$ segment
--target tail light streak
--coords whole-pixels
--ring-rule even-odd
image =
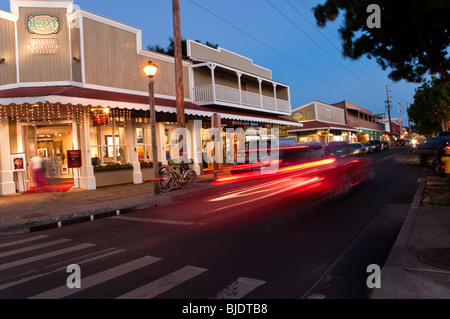
[[[256,197],[253,198],[248,200],[221,207],[207,212],[204,214],[208,214],[224,210],[238,206],[244,205],[270,197],[286,192],[292,189],[298,188],[304,186],[321,180],[322,178],[318,177],[314,177],[301,183],[297,183],[297,184],[286,187],[284,187],[280,190],[274,192],[272,188],[270,188],[265,191],[270,193],[268,194]],[[230,197],[226,198],[220,199],[223,200],[230,199]]]

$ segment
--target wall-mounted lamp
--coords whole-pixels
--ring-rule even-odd
[[[5,62],[7,60],[5,58],[1,58],[0,60],[0,64]]]
[[[79,58],[75,57],[73,57],[73,60],[77,62],[81,62],[81,60]]]

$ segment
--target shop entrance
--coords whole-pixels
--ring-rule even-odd
[[[22,130],[24,141],[24,147],[28,164],[33,156],[38,155],[42,157],[46,164],[46,175],[49,181],[56,183],[73,182],[73,174],[72,170],[68,168],[67,151],[73,149],[73,141],[72,124],[69,122],[62,121],[51,124],[45,124],[23,125]],[[27,171],[30,183],[29,187],[33,187],[33,181],[31,181],[31,170],[29,167]]]

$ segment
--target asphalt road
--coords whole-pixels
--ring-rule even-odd
[[[372,291],[366,286],[367,266],[371,264],[383,265],[402,225],[424,169],[406,160],[404,148],[370,155],[374,160],[375,178],[372,182],[359,185],[347,196],[325,201],[311,208],[307,205],[315,198],[290,198],[291,205],[286,205],[286,184],[276,183],[270,186],[270,192],[265,188],[236,187],[233,191],[212,197],[207,196],[87,223],[0,239],[0,298],[81,298],[86,299],[143,298],[189,300],[236,299],[264,300],[271,299],[332,298],[367,299]],[[66,269],[71,264],[79,265],[81,273],[81,288],[68,289],[66,282],[77,277]]]

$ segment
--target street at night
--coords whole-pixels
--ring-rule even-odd
[[[0,298],[151,298],[174,299],[244,298],[257,299],[346,298],[369,299],[371,290],[366,285],[368,264],[376,264],[382,267],[401,227],[424,168],[407,160],[408,149],[401,148],[371,155],[374,161],[375,180],[356,186],[348,195],[328,199],[315,205],[303,199],[290,206],[285,206],[283,196],[266,197],[262,188],[248,198],[243,195],[251,189],[248,185],[211,196],[198,197],[145,210],[61,228],[0,239],[2,252]],[[81,270],[81,289],[69,289],[66,285],[69,274],[66,267],[77,263]]]

